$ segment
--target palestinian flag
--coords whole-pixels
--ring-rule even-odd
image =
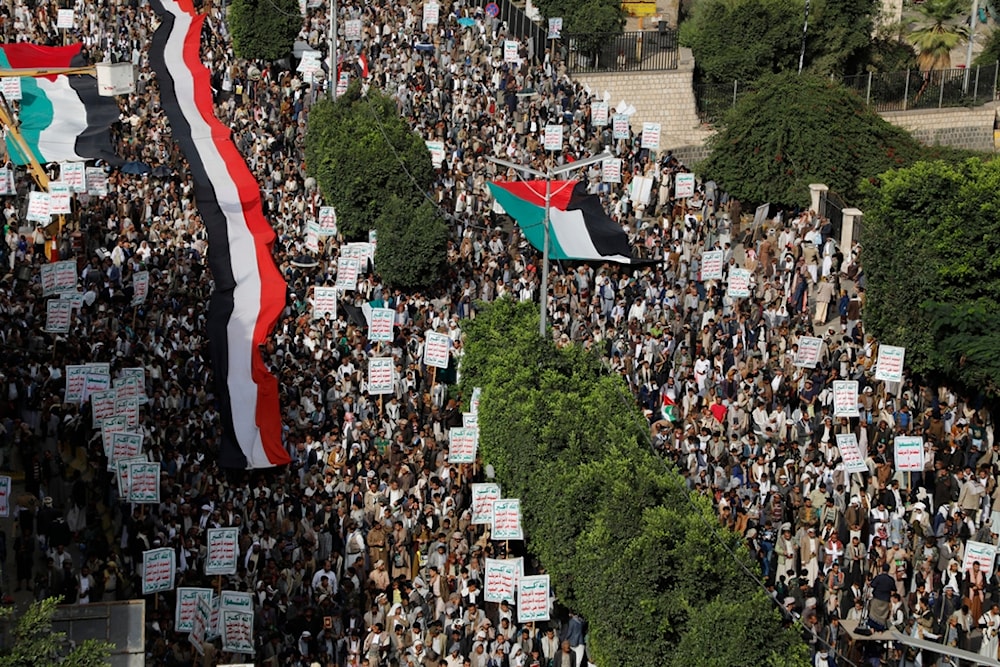
[[[584,184],[574,180],[551,182],[550,207],[550,237],[549,258],[555,260],[577,260],[636,264],[645,263],[633,257],[627,234],[622,227],[606,214],[598,196],[588,194]],[[544,180],[522,182],[491,182],[489,187],[496,200],[518,224],[526,238],[537,250],[542,251],[544,246],[544,213],[546,184]]]
[[[679,421],[678,408],[674,400],[665,394],[661,394],[661,415],[663,419],[671,422],[675,422]]]
[[[77,74],[42,77],[21,77],[20,125],[18,129],[39,163],[101,159],[113,163],[120,162],[112,147],[110,128],[119,118],[119,107],[114,98],[99,96],[96,76]],[[37,69],[83,67],[89,64],[82,53],[80,44],[58,47],[47,47],[24,43],[0,45],[0,69]],[[12,161],[19,165],[29,164],[29,159],[12,138],[7,136],[7,149]]]
[[[271,256],[275,233],[263,214],[258,184],[232,140],[230,130],[214,116],[210,75],[200,59],[200,38],[205,15],[196,14],[191,0],[154,0],[152,5],[162,22],[153,36],[149,57],[160,88],[160,103],[166,114],[174,137],[190,167],[198,209],[208,233],[208,260],[215,286],[208,312],[209,345],[223,429],[219,462],[225,468],[264,468],[287,464],[291,460],[282,443],[282,425],[277,380],[265,364],[260,349],[272,331],[285,303],[286,285]]]

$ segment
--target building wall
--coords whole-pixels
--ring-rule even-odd
[[[921,143],[931,145],[937,144],[980,151],[994,152],[994,125],[996,117],[996,110],[992,105],[970,109],[964,108],[940,109],[894,112],[885,112],[880,115],[891,123],[909,130]]]

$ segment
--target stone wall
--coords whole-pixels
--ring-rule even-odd
[[[680,148],[693,155],[712,132],[700,123],[697,113],[692,83],[694,63],[690,50],[682,48],[679,55],[679,66],[676,70],[596,73],[572,73],[573,78],[589,87],[596,96],[602,97],[605,91],[610,92],[610,103],[613,108],[622,102],[635,107],[636,112],[631,121],[633,132],[639,132],[643,122],[656,122],[661,124],[661,151],[674,150],[676,154]]]
[[[994,104],[970,109],[966,108],[937,109],[880,113],[882,117],[892,123],[908,130],[921,142],[928,145],[936,144],[987,152],[994,152],[994,124],[996,117],[996,110]]]

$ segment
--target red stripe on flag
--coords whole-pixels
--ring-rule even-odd
[[[532,180],[534,181],[494,182],[497,187],[501,187],[515,196],[539,207],[544,207],[546,184],[544,180]],[[577,180],[569,181],[551,181],[550,207],[565,210],[569,205]]]
[[[282,423],[278,395],[278,383],[276,378],[267,368],[258,349],[271,333],[285,304],[285,283],[274,263],[272,249],[275,239],[274,230],[265,218],[261,207],[259,185],[231,139],[231,129],[218,120],[214,111],[209,73],[202,63],[200,56],[200,37],[205,15],[195,13],[191,0],[179,0],[178,5],[185,12],[195,16],[184,42],[184,61],[194,80],[195,105],[211,130],[213,141],[227,166],[227,170],[238,191],[248,231],[253,236],[257,269],[260,275],[260,308],[254,329],[251,365],[253,379],[257,386],[256,424],[260,430],[261,441],[268,459],[274,466],[290,463],[290,458],[282,443]]]
[[[12,43],[2,45],[3,50],[12,69],[28,69],[65,68],[71,66],[72,59],[80,53],[82,47],[80,43],[59,47],[40,46],[28,43]],[[44,78],[55,81],[55,74]]]

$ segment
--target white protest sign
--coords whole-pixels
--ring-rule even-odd
[[[361,40],[362,26],[362,21],[359,19],[350,19],[345,22],[345,39],[349,41],[357,41]]]
[[[136,457],[141,451],[143,437],[143,433],[113,432],[111,435],[111,460],[114,461],[121,459]]]
[[[313,304],[312,310],[314,319],[321,319],[324,315],[328,313],[332,316],[336,316],[337,291],[336,287],[314,287]]]
[[[439,23],[440,5],[435,2],[427,2],[423,8],[423,26],[435,25]]]
[[[370,395],[379,395],[392,394],[394,391],[394,360],[391,356],[384,358],[373,358],[368,361],[368,391]]]
[[[305,248],[310,252],[318,253],[319,251],[320,227],[317,221],[309,221],[306,225],[306,229],[304,241]]]
[[[517,565],[513,560],[506,560],[486,558],[484,566],[484,601],[498,603],[504,600],[512,603],[515,599],[515,594],[519,573]]]
[[[331,206],[324,206],[319,209],[318,221],[319,225],[319,234],[327,236],[338,234],[337,220],[335,208]]]
[[[818,363],[823,342],[821,338],[805,336],[800,336],[797,342],[797,349],[792,363],[797,367],[815,368]]]
[[[170,548],[159,548],[143,552],[142,563],[142,581],[141,594],[145,596],[159,592],[173,590],[176,571],[176,556],[174,550]]]
[[[859,383],[855,381],[837,380],[833,382],[833,411],[834,417],[860,417],[858,402]]]
[[[232,527],[224,528],[211,528],[207,530],[207,553],[204,568],[205,574],[209,576],[222,575],[231,575],[237,573],[239,551],[238,528]]]
[[[212,597],[210,594],[208,602],[200,597],[196,599],[195,613],[192,622],[192,627],[188,638],[193,647],[200,655],[204,655],[204,643],[207,637],[211,618],[211,601]]]
[[[76,262],[71,259],[52,263],[42,264],[40,268],[40,279],[44,297],[61,292],[75,290],[77,283],[77,269]]]
[[[12,486],[12,478],[9,476],[0,476],[0,517],[10,517],[10,501]]]
[[[138,426],[139,405],[137,397],[122,397],[119,392],[115,402],[115,414],[126,418],[127,427],[134,428]]]
[[[395,319],[395,312],[390,308],[372,308],[369,320],[369,328],[368,337],[370,341],[383,341],[387,342],[393,340],[393,330]]]
[[[68,333],[70,328],[72,309],[72,304],[69,300],[59,299],[51,299],[46,302],[46,314],[45,331],[49,333]]]
[[[724,252],[721,250],[703,251],[702,256],[701,274],[702,280],[722,280],[723,276]]]
[[[650,150],[658,150],[660,145],[661,124],[650,122],[644,122],[643,125],[641,139],[641,147]]]
[[[107,174],[102,167],[86,167],[85,171],[86,185],[86,194],[93,196],[106,196],[108,192]]]
[[[750,284],[751,272],[746,269],[733,267],[730,271],[727,292],[730,297],[737,298],[745,298],[750,296]]]
[[[133,273],[132,279],[133,296],[130,304],[134,306],[144,303],[148,295],[150,275],[148,271],[140,271]]]
[[[471,523],[475,525],[492,525],[493,519],[493,503],[501,498],[501,490],[499,485],[494,483],[473,483],[471,486],[471,508],[472,512]]]
[[[135,390],[134,397],[138,399],[140,405],[148,404],[148,398],[146,395],[146,388],[145,369],[142,367],[129,367],[121,369],[121,380],[129,383],[129,386],[134,386]]]
[[[894,454],[895,466],[897,471],[922,471],[924,467],[924,447],[923,438],[919,436],[897,436],[894,440]]]
[[[246,592],[225,590],[221,592],[221,600],[220,611],[229,611],[252,612],[253,608],[253,601],[251,593]]]
[[[470,412],[477,415],[479,408],[482,391],[481,387],[474,387],[472,393],[470,400]]]
[[[518,42],[511,40],[505,40],[503,46],[503,59],[505,63],[519,63]]]
[[[206,611],[210,614],[210,604],[214,591],[210,588],[177,587],[177,601],[175,609],[175,625],[174,629],[178,632],[193,632],[199,599],[203,598]]]
[[[856,435],[854,433],[836,434],[837,445],[844,465],[844,469],[848,472],[868,472]]]
[[[440,141],[425,141],[425,144],[430,154],[432,161],[432,166],[436,169],[440,169],[446,156],[445,151],[444,142]]]
[[[7,167],[0,167],[0,196],[16,194],[9,181],[9,171]],[[1,79],[0,78],[0,83],[5,83],[10,80],[18,80],[18,77],[6,77]]]
[[[463,413],[463,427],[468,428],[474,427],[478,428],[478,413],[467,412],[469,413]]]
[[[591,114],[592,124],[595,126],[607,126],[609,121],[609,105],[607,102],[599,101],[591,102]]]
[[[544,149],[550,151],[558,151],[562,149],[563,143],[563,126],[560,124],[547,124],[544,129]]]
[[[547,38],[550,39],[560,39],[563,22],[563,17],[550,17],[548,20],[548,29]]]
[[[86,179],[85,170],[86,166],[84,162],[65,162],[60,164],[60,181],[68,186],[73,193],[81,194],[86,193]],[[8,78],[2,80],[6,82]],[[16,78],[11,78],[16,81]]]
[[[523,532],[521,524],[520,499],[500,499],[493,502],[492,514],[491,540],[523,540]]]
[[[674,195],[676,199],[690,198],[694,195],[695,189],[695,176],[691,173],[679,173],[675,175],[675,191]]]
[[[121,423],[121,428],[116,432],[125,432],[125,417],[115,417],[115,401],[118,397],[118,392],[113,389],[105,389],[101,391],[90,392],[90,424],[92,428],[102,428],[101,435],[104,436],[103,425],[112,417],[116,420],[113,424]],[[111,455],[110,444],[111,433],[116,431],[108,431],[108,440],[104,453],[107,457]]]
[[[423,356],[423,362],[426,366],[444,369],[448,367],[450,356],[450,339],[447,335],[438,333],[433,331],[426,331]]]
[[[74,291],[67,291],[65,292],[60,292],[58,295],[60,299],[67,300],[71,303],[72,308],[75,310],[80,310],[83,306],[84,302],[83,299],[84,295],[82,293]]]
[[[620,183],[621,181],[622,160],[618,158],[610,158],[602,161],[602,181],[606,183]]]
[[[629,116],[622,114],[615,114],[612,119],[612,135],[613,139],[628,139],[630,134]]]
[[[140,463],[147,462],[146,458],[141,456],[130,458],[120,459],[109,465],[109,469],[114,470],[117,481],[117,486],[120,498],[127,499],[130,487],[130,465],[133,463]]]
[[[160,464],[156,462],[130,462],[128,469],[129,481],[127,498],[129,502],[140,504],[158,504],[160,500]]]
[[[43,192],[33,191],[29,193],[29,199],[27,211],[27,221],[34,222],[46,225],[50,222],[50,194]]]
[[[453,464],[470,463],[474,463],[478,444],[478,427],[451,427],[449,430],[449,447],[448,462]]]
[[[343,257],[338,258],[336,288],[342,291],[353,291],[357,289],[357,285],[360,268],[360,263],[358,259]]]
[[[876,365],[875,379],[890,382],[901,382],[903,377],[903,365],[905,354],[905,348],[901,347],[885,345],[880,345],[879,347]]]
[[[549,592],[550,586],[549,575],[538,575],[521,577],[518,583],[517,608],[517,615],[519,623],[549,620]]]
[[[980,563],[980,571],[984,573],[988,576],[992,574],[995,560],[997,547],[993,545],[976,541],[969,540],[965,546],[962,568],[963,572],[972,571],[973,563],[977,562]]]
[[[15,76],[0,78],[0,83],[2,83],[2,95],[9,101],[16,101],[22,99],[21,83],[20,78]]]
[[[74,28],[75,22],[75,11],[72,9],[59,9],[57,16],[57,23],[56,27],[59,29],[70,29]]]
[[[220,620],[222,641],[222,651],[246,654],[254,654],[253,629],[253,620],[254,616],[252,612],[247,612],[226,610],[221,612]]]
[[[92,410],[96,411],[99,404],[101,408],[101,414],[110,416],[102,416],[98,423],[101,430],[102,443],[105,456],[110,460],[112,459],[112,438],[114,433],[125,433],[127,429],[125,417],[113,416],[114,406],[114,390],[106,390],[92,394]],[[107,407],[110,402],[110,408]]]
[[[50,181],[49,186],[49,215],[66,215],[72,213],[72,195],[68,184],[56,181]]]

